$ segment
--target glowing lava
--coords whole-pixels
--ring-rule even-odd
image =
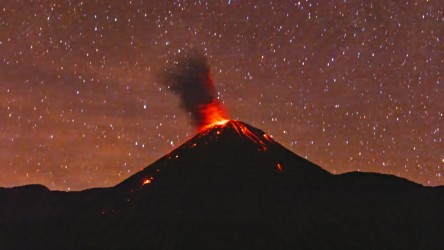
[[[203,118],[202,124],[198,128],[199,132],[207,129],[216,125],[222,125],[226,124],[229,120],[226,113],[223,108],[221,104],[215,99],[214,100],[207,104],[201,105],[199,107],[199,112]]]
[[[214,136],[218,137],[221,136],[224,130],[229,127],[233,130],[240,136],[247,138],[259,146],[257,151],[267,151],[269,147],[274,141],[270,136],[262,132],[258,133],[257,131],[254,132],[247,127],[246,125],[241,122],[234,120],[222,119],[220,120],[216,120],[206,126],[202,127],[198,138],[214,133],[213,137]],[[194,147],[198,144],[195,143],[190,146]]]
[[[146,185],[151,183],[154,178],[152,177],[148,178],[150,179],[145,179],[142,184],[142,185]]]

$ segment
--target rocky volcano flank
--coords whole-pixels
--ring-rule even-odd
[[[73,192],[51,191],[39,185],[0,189],[0,249],[203,249],[440,249],[444,230],[444,188],[425,187],[397,177],[379,174],[354,172],[340,175],[334,175],[289,151],[262,131],[242,122],[228,120],[202,131],[182,145],[149,166],[114,187]]]

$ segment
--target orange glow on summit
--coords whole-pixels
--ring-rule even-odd
[[[248,139],[258,145],[258,150],[263,152],[267,151],[271,143],[275,142],[270,136],[262,132],[258,133],[259,132],[254,132],[245,124],[239,121],[226,119],[221,120],[215,121],[202,128],[202,131],[199,132],[198,137],[206,136],[207,135],[212,134],[212,137],[218,137],[222,135],[226,129],[233,131],[238,135]],[[196,147],[198,143],[193,143],[190,147]]]
[[[180,97],[182,108],[188,112],[192,119],[192,123],[198,132],[200,132],[212,126],[225,124],[229,119],[222,104],[218,99],[218,95],[207,59],[205,54],[195,50],[191,50],[174,60],[174,64],[165,69],[165,74],[162,80],[167,85],[169,90]]]
[[[202,125],[198,127],[198,131],[202,131],[213,126],[218,125],[222,125],[228,122],[229,120],[226,113],[223,108],[221,104],[215,100],[213,100],[213,101],[207,104],[199,106],[201,115],[202,114],[203,117],[203,121]]]

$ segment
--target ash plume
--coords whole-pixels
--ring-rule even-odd
[[[211,74],[209,65],[205,55],[195,50],[192,50],[180,58],[176,59],[173,65],[166,68],[162,79],[172,92],[180,97],[182,103],[181,107],[191,114],[193,125],[199,130],[201,130],[213,122],[218,119],[225,119],[226,117],[221,104],[217,99],[217,94]]]

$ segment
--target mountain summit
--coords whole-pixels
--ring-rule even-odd
[[[302,179],[306,179],[308,174],[316,177],[330,175],[328,172],[289,151],[264,132],[252,126],[239,121],[227,120],[207,128],[147,168],[119,184],[116,188],[129,187],[136,188],[144,184],[155,184],[157,177],[164,178],[164,169],[169,173],[174,170],[179,171],[186,171],[190,173],[190,178],[196,174],[209,175],[214,174],[214,178],[222,178],[228,183],[232,177],[237,178],[243,183],[254,178],[264,179],[274,176],[278,177],[285,172],[295,173],[299,171]],[[208,176],[200,176],[204,180],[208,180]]]
[[[50,191],[41,186],[30,186],[7,189],[0,189],[0,249],[239,249],[441,249],[441,239],[444,232],[444,191],[442,187],[435,188],[425,187],[397,177],[370,173],[353,173],[334,175],[289,151],[261,130],[239,121],[223,120],[201,130],[197,135],[146,168],[113,187],[72,192]]]

